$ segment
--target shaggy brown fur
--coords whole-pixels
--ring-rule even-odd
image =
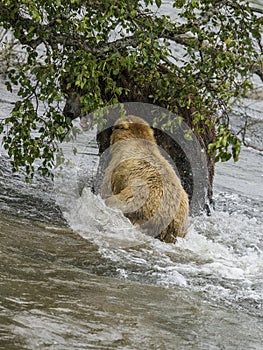
[[[153,132],[148,123],[138,117],[130,115],[124,119],[118,119],[115,124],[113,132],[111,136],[111,160],[105,172],[102,188],[102,197],[106,199],[107,205],[121,209],[134,225],[144,232],[161,240],[167,242],[175,242],[177,236],[184,237],[187,230],[188,208],[188,197],[182,186],[171,165],[161,154],[155,140]]]

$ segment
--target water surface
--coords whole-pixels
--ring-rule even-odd
[[[61,169],[62,177],[57,174],[54,184],[38,175],[32,185],[25,185],[22,174],[13,175],[4,150],[0,153],[0,350],[43,349],[65,350],[80,349],[176,349],[209,350],[218,349],[261,350],[263,341],[263,235],[263,191],[262,152],[249,148],[242,151],[240,161],[235,164],[230,162],[217,165],[215,183],[215,209],[210,217],[202,216],[191,218],[189,232],[185,239],[179,239],[176,245],[165,244],[138,232],[120,212],[107,208],[99,196],[94,196],[89,187],[98,162],[94,131],[89,131],[78,138],[77,145],[80,152],[75,157],[72,164]],[[16,96],[5,93],[1,82],[0,117],[4,117],[9,113]],[[256,110],[249,110],[250,118],[262,120],[262,101],[245,100]],[[239,109],[233,119],[236,128],[243,116]],[[68,155],[76,144],[63,145]],[[255,1],[260,7],[261,1]]]

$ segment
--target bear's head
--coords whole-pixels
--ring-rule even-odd
[[[153,130],[147,122],[143,119],[139,117],[133,115],[129,115],[124,118],[120,118],[116,121],[114,125],[113,130],[111,137],[111,145],[119,141],[130,139],[136,139],[134,138],[142,139],[156,143]]]

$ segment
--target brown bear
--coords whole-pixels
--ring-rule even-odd
[[[118,119],[114,125],[111,140],[110,152],[111,158],[108,166],[106,169],[101,190],[101,194],[108,206],[121,209],[126,217],[136,226],[142,231],[165,242],[172,243],[176,242],[176,236],[184,237],[187,230],[188,212],[189,208],[188,197],[182,186],[180,181],[170,163],[164,157],[161,153],[154,137],[153,130],[146,121],[136,116],[128,115],[127,117]]]

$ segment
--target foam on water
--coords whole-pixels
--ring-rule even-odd
[[[89,188],[84,188],[82,194],[66,201],[69,205],[64,213],[72,229],[88,240],[96,244],[102,256],[109,261],[109,265],[114,263],[120,278],[158,285],[170,288],[178,286],[204,293],[210,299],[215,299],[227,303],[235,303],[239,306],[248,303],[253,304],[256,309],[260,310],[263,296],[262,291],[263,270],[262,249],[262,225],[254,218],[249,218],[245,214],[237,213],[230,214],[222,211],[215,211],[211,217],[203,216],[191,218],[188,235],[183,239],[179,238],[176,245],[167,244],[139,232],[119,210],[108,208],[100,197],[93,194]]]
[[[79,189],[79,175],[83,168],[91,168],[89,146],[85,146],[87,141],[94,139],[94,133],[90,132],[83,137],[84,141],[80,139],[78,147],[82,147],[81,155],[75,155],[70,159],[75,165],[63,168],[63,177],[57,177],[57,199],[60,207],[71,228],[83,237],[96,245],[102,257],[108,261],[108,266],[114,266],[115,274],[120,278],[139,282],[145,284],[158,285],[169,288],[178,287],[185,288],[202,293],[210,299],[260,312],[262,305],[262,298],[263,264],[262,253],[263,249],[261,207],[260,201],[253,200],[253,196],[243,195],[238,193],[232,194],[224,186],[232,185],[233,175],[229,170],[225,172],[220,170],[219,175],[224,173],[224,178],[217,176],[220,189],[215,199],[217,208],[210,217],[202,216],[191,218],[187,236],[183,239],[179,238],[176,245],[166,244],[139,232],[119,210],[109,208],[99,196],[94,195],[88,187]],[[238,171],[242,170],[236,169],[235,177],[239,182]]]
[[[67,215],[68,220],[72,228],[80,233],[84,237],[92,240],[97,244],[104,246],[115,247],[119,247],[128,246],[141,243],[143,239],[143,235],[137,231],[136,231],[127,218],[126,219],[119,210],[106,207],[105,203],[101,198],[94,195],[89,188],[84,188],[80,196],[76,201],[74,206]]]

